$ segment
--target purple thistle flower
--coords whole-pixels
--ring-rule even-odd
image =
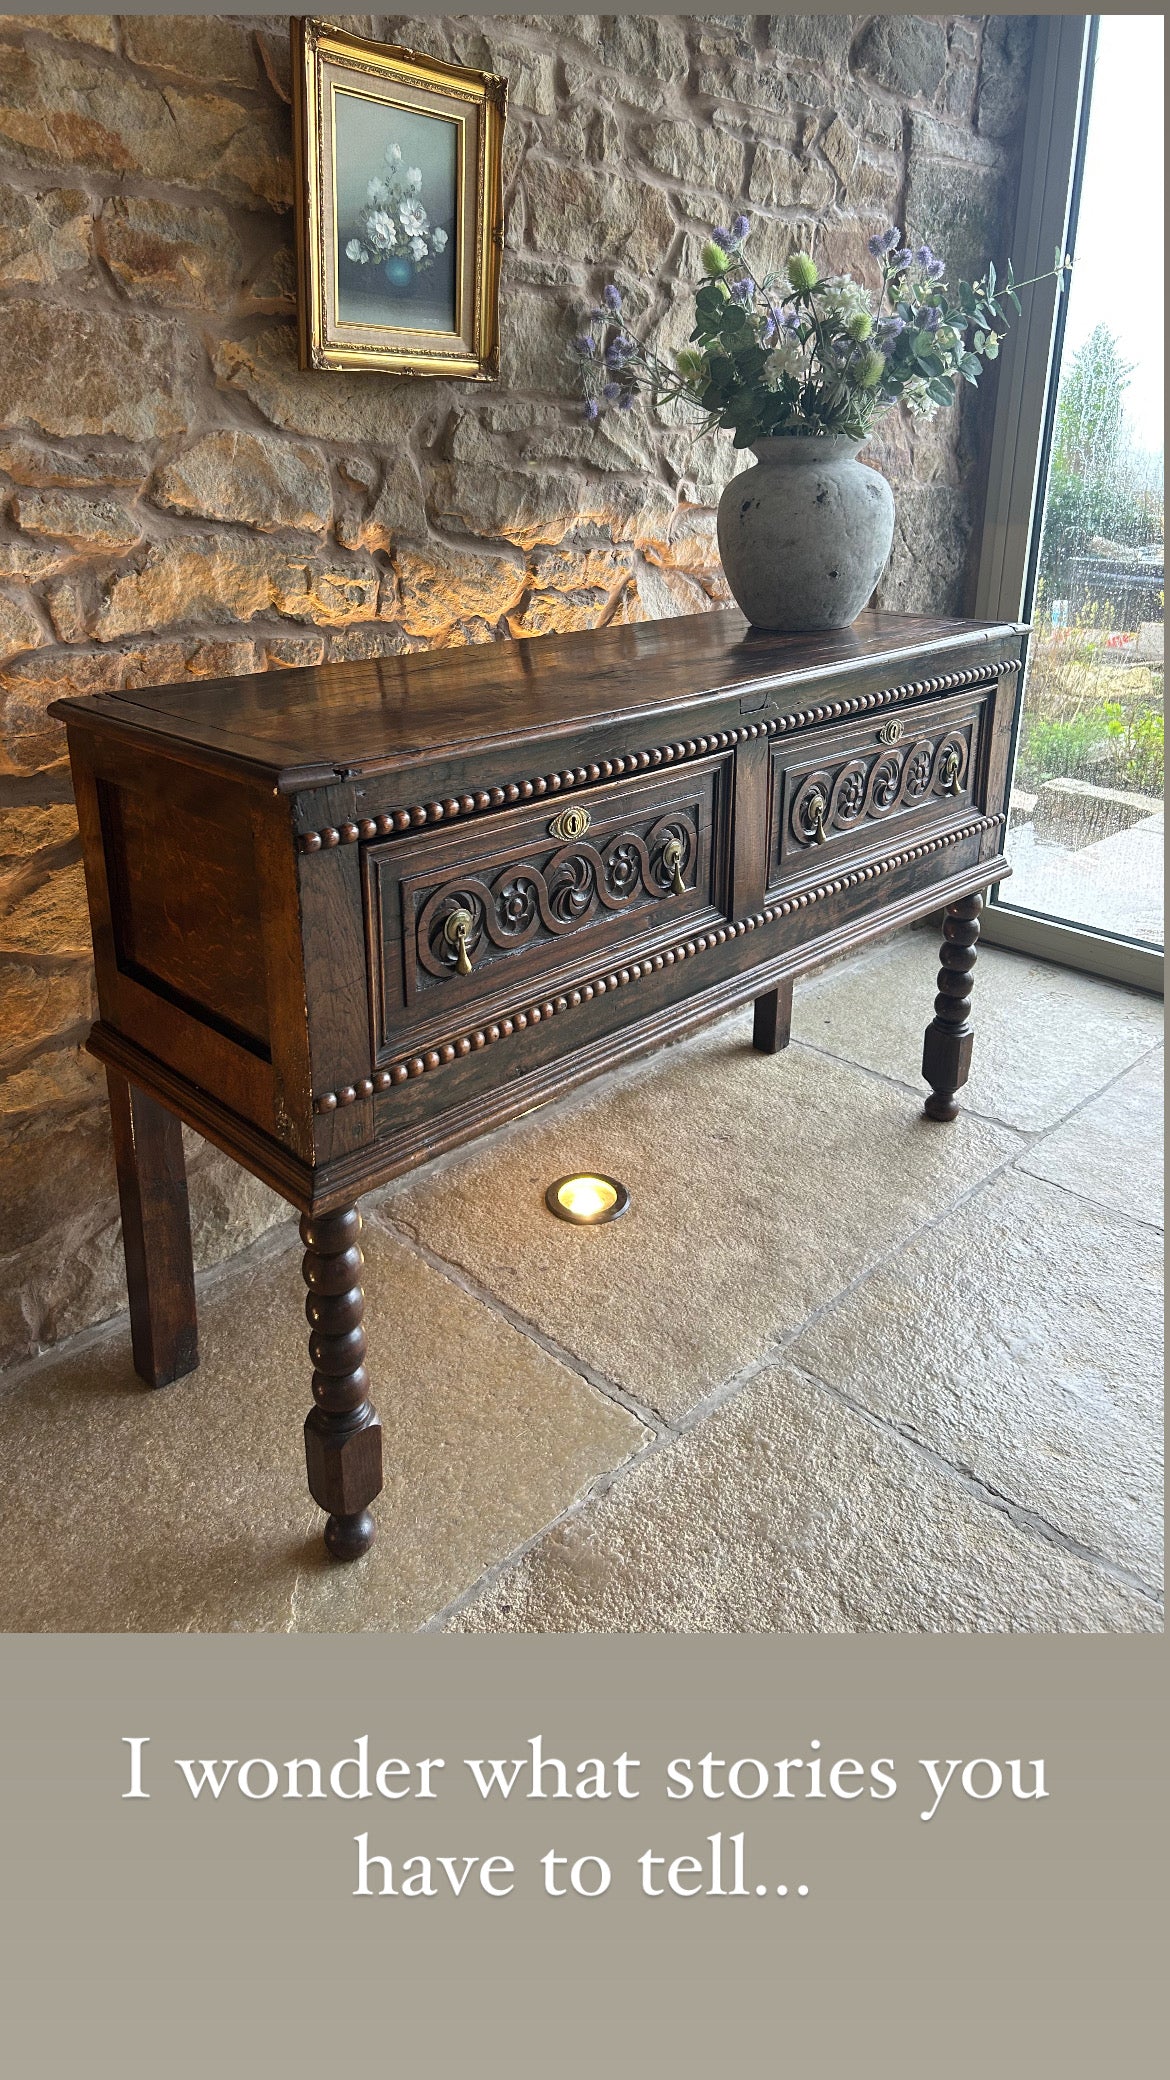
[[[872,256],[881,257],[891,252],[898,244],[901,235],[898,227],[892,227],[880,234],[876,234],[868,240],[868,250]]]
[[[902,271],[909,267],[913,259],[913,255],[910,249],[903,248],[893,252],[890,256],[890,265],[893,269]]]
[[[596,344],[591,335],[580,334],[574,339],[573,344],[574,351],[583,358],[592,358],[596,350]]]
[[[891,314],[880,319],[875,329],[874,339],[879,348],[896,339],[904,329],[904,320],[895,314]]]
[[[750,278],[742,277],[731,284],[729,292],[732,299],[743,306],[749,305],[752,299],[753,289],[753,284]]]
[[[600,405],[596,399],[590,398],[584,404],[582,408],[584,418],[590,423],[596,423],[600,416]]]
[[[941,321],[941,311],[935,306],[927,306],[922,314],[922,324],[925,331],[932,333],[938,329]]]
[[[749,236],[750,226],[750,220],[746,215],[740,214],[734,221],[732,228],[733,235],[736,243],[741,243]]]
[[[621,335],[617,335],[605,349],[604,358],[606,365],[611,368],[620,367],[629,357],[630,348],[632,343]]]
[[[930,280],[939,280],[945,272],[945,263],[935,255],[929,245],[925,244],[914,250],[913,257],[915,263]]]
[[[725,228],[714,228],[711,233],[711,240],[720,247],[723,251],[728,252],[735,246],[736,240],[733,232]]]
[[[621,394],[620,386],[615,382],[607,382],[602,388],[602,396],[608,402],[616,402]]]
[[[603,301],[607,309],[615,314],[621,312],[622,306],[622,300],[621,293],[615,284],[608,284],[603,293]]]
[[[620,411],[627,412],[631,409],[634,401],[634,396],[632,392],[622,396],[619,400],[618,407]]]

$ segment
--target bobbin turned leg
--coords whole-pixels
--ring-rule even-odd
[[[766,994],[756,999],[754,1005],[753,1048],[757,1051],[767,1054],[773,1054],[787,1047],[790,1039],[793,995],[793,979],[788,978]]]
[[[192,1371],[199,1363],[189,1207],[180,1119],[112,1068],[107,1074],[129,1301],[133,1358],[136,1373],[151,1387],[162,1387]]]
[[[975,893],[949,906],[946,913],[934,1018],[925,1031],[922,1074],[932,1088],[924,1103],[926,1116],[945,1123],[957,1117],[956,1093],[968,1078],[974,1033],[969,1014],[983,897]]]
[[[362,1223],[356,1206],[334,1212],[301,1218],[300,1234],[305,1246],[303,1277],[308,1288],[305,1312],[311,1328],[309,1348],[314,1367],[312,1387],[316,1405],[305,1420],[305,1441],[308,1485],[315,1502],[329,1514],[324,1533],[325,1546],[335,1558],[352,1561],[372,1545],[376,1527],[368,1506],[382,1488],[381,1424],[369,1401],[361,1278],[363,1259],[358,1239]]]

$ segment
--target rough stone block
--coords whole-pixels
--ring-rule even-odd
[[[596,173],[580,166],[565,166],[532,154],[525,163],[525,198],[529,239],[538,250],[577,262],[630,268],[636,273],[656,272],[677,226],[664,193],[622,173]]]
[[[843,69],[847,61],[853,36],[858,25],[858,18],[842,15],[793,16],[789,15],[766,15],[761,18],[765,39],[769,48],[786,56],[802,59],[813,65],[836,71]]]
[[[253,87],[258,83],[258,64],[255,46],[247,24],[218,16],[164,14],[126,16],[122,23],[124,53],[132,62],[155,71],[196,82]]]
[[[505,470],[491,477],[451,465],[439,465],[432,473],[431,501],[436,519],[455,523],[475,536],[500,538],[524,547],[561,542],[581,515],[581,481],[568,472]]]
[[[246,104],[213,91],[195,93],[101,61],[79,48],[30,41],[26,47],[0,46],[0,150],[31,166],[57,166],[66,155],[76,166],[103,174],[132,173],[216,191],[250,206],[289,207],[293,193],[286,123],[261,101]]]
[[[0,862],[8,870],[13,862],[24,862],[43,852],[76,842],[78,835],[77,818],[72,806],[65,804],[14,804],[0,807]]]
[[[138,520],[116,501],[108,498],[87,498],[67,490],[25,490],[13,498],[11,506],[13,516],[25,532],[71,543],[83,548],[114,551],[128,547],[139,538],[142,530]]]
[[[222,341],[213,353],[213,365],[222,385],[245,395],[272,424],[309,437],[352,445],[359,431],[366,446],[395,452],[411,433],[426,409],[417,383],[378,376],[306,373],[297,368],[295,329],[287,324],[276,324],[250,334],[243,339]]]
[[[819,161],[802,157],[783,146],[760,142],[756,148],[747,190],[749,201],[766,208],[803,208],[813,212],[824,208],[834,199],[835,187],[831,173]]]
[[[320,634],[274,637],[265,636],[262,640],[265,668],[301,668],[320,664],[324,655],[325,639]]]
[[[332,517],[333,502],[330,472],[320,454],[311,448],[262,434],[233,431],[208,435],[159,471],[150,492],[155,503],[173,512],[242,523],[263,532],[289,528],[324,534]]]
[[[609,593],[596,590],[568,593],[536,591],[528,596],[521,610],[508,616],[508,632],[515,637],[535,637],[597,627],[609,601]]]
[[[0,18],[0,31],[7,35],[31,28],[38,33],[88,45],[112,53],[117,50],[117,20],[113,15],[34,14],[30,15],[14,15]]]
[[[27,421],[51,435],[113,434],[133,441],[160,438],[184,432],[194,416],[193,386],[197,353],[191,338],[172,320],[94,307],[78,311],[19,297],[0,306],[0,366],[4,371],[4,406],[9,419]]]
[[[50,871],[27,892],[8,894],[0,879],[0,952],[63,955],[87,955],[91,949],[88,908],[83,870],[79,861]]]
[[[48,640],[48,635],[29,598],[18,593],[0,589],[0,661],[44,645]]]
[[[102,259],[121,286],[136,300],[169,308],[186,305],[222,311],[237,290],[242,266],[241,245],[229,219],[221,210],[181,207],[161,200],[138,196],[113,196],[104,203],[96,223],[96,244]]]
[[[0,962],[0,1000],[5,1008],[0,1023],[0,1071],[19,1064],[28,1054],[93,1017],[92,972],[87,962],[66,964],[54,969],[13,957],[1,957]],[[6,1234],[12,1238],[9,1247],[20,1247],[16,1238],[18,1225],[7,1191],[0,1198],[5,1207]],[[27,1180],[27,1190],[37,1190],[35,1178]]]
[[[906,188],[906,234],[925,239],[947,260],[951,281],[959,277],[975,278],[1003,245],[1006,193],[1006,175],[973,140],[967,141],[964,133],[914,113],[911,117],[911,139]]]
[[[59,571],[71,558],[73,553],[70,547],[57,544],[50,547],[13,536],[0,538],[0,578],[14,579],[26,585],[33,585]]]
[[[140,490],[152,467],[148,455],[141,449],[122,444],[80,439],[66,448],[50,447],[24,432],[0,432],[0,468],[14,483],[39,488],[61,487],[76,488],[96,487],[103,490],[113,487]]]
[[[989,16],[985,21],[977,110],[977,123],[980,134],[990,139],[1005,139],[1013,136],[1021,123],[1026,102],[1035,24],[1030,17]]]
[[[873,16],[861,35],[856,54],[857,68],[894,93],[916,98],[930,99],[937,93],[945,75],[947,55],[946,24],[942,18],[906,15],[888,16]]]
[[[641,124],[636,131],[637,144],[645,159],[658,173],[673,180],[714,192],[726,202],[738,201],[742,192],[744,153],[743,142],[713,125],[663,119]]]
[[[396,617],[408,634],[434,636],[457,623],[474,616],[495,624],[519,598],[528,577],[522,562],[501,558],[457,556],[450,551],[442,562],[401,549],[394,560],[399,590]]]
[[[377,597],[377,574],[361,563],[319,562],[296,558],[245,535],[224,535],[178,537],[149,547],[133,569],[119,572],[99,588],[96,604],[86,618],[86,633],[106,643],[143,629],[244,621],[269,611],[294,619],[340,624],[374,617]]]
[[[42,286],[89,266],[91,206],[85,192],[76,188],[48,188],[32,193],[5,183],[0,184],[0,280]]]

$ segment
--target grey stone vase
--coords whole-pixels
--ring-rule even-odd
[[[737,603],[753,625],[771,630],[812,631],[848,626],[865,606],[887,563],[893,538],[894,498],[885,478],[856,459],[862,442],[850,438],[787,434],[753,444],[756,466],[732,479],[723,492],[718,509],[718,544],[725,575]]]

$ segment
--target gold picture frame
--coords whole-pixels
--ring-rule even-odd
[[[322,19],[292,19],[299,364],[306,370],[377,370],[403,375],[492,380],[499,374],[499,287],[503,245],[502,152],[507,90],[504,79],[342,33]]]

